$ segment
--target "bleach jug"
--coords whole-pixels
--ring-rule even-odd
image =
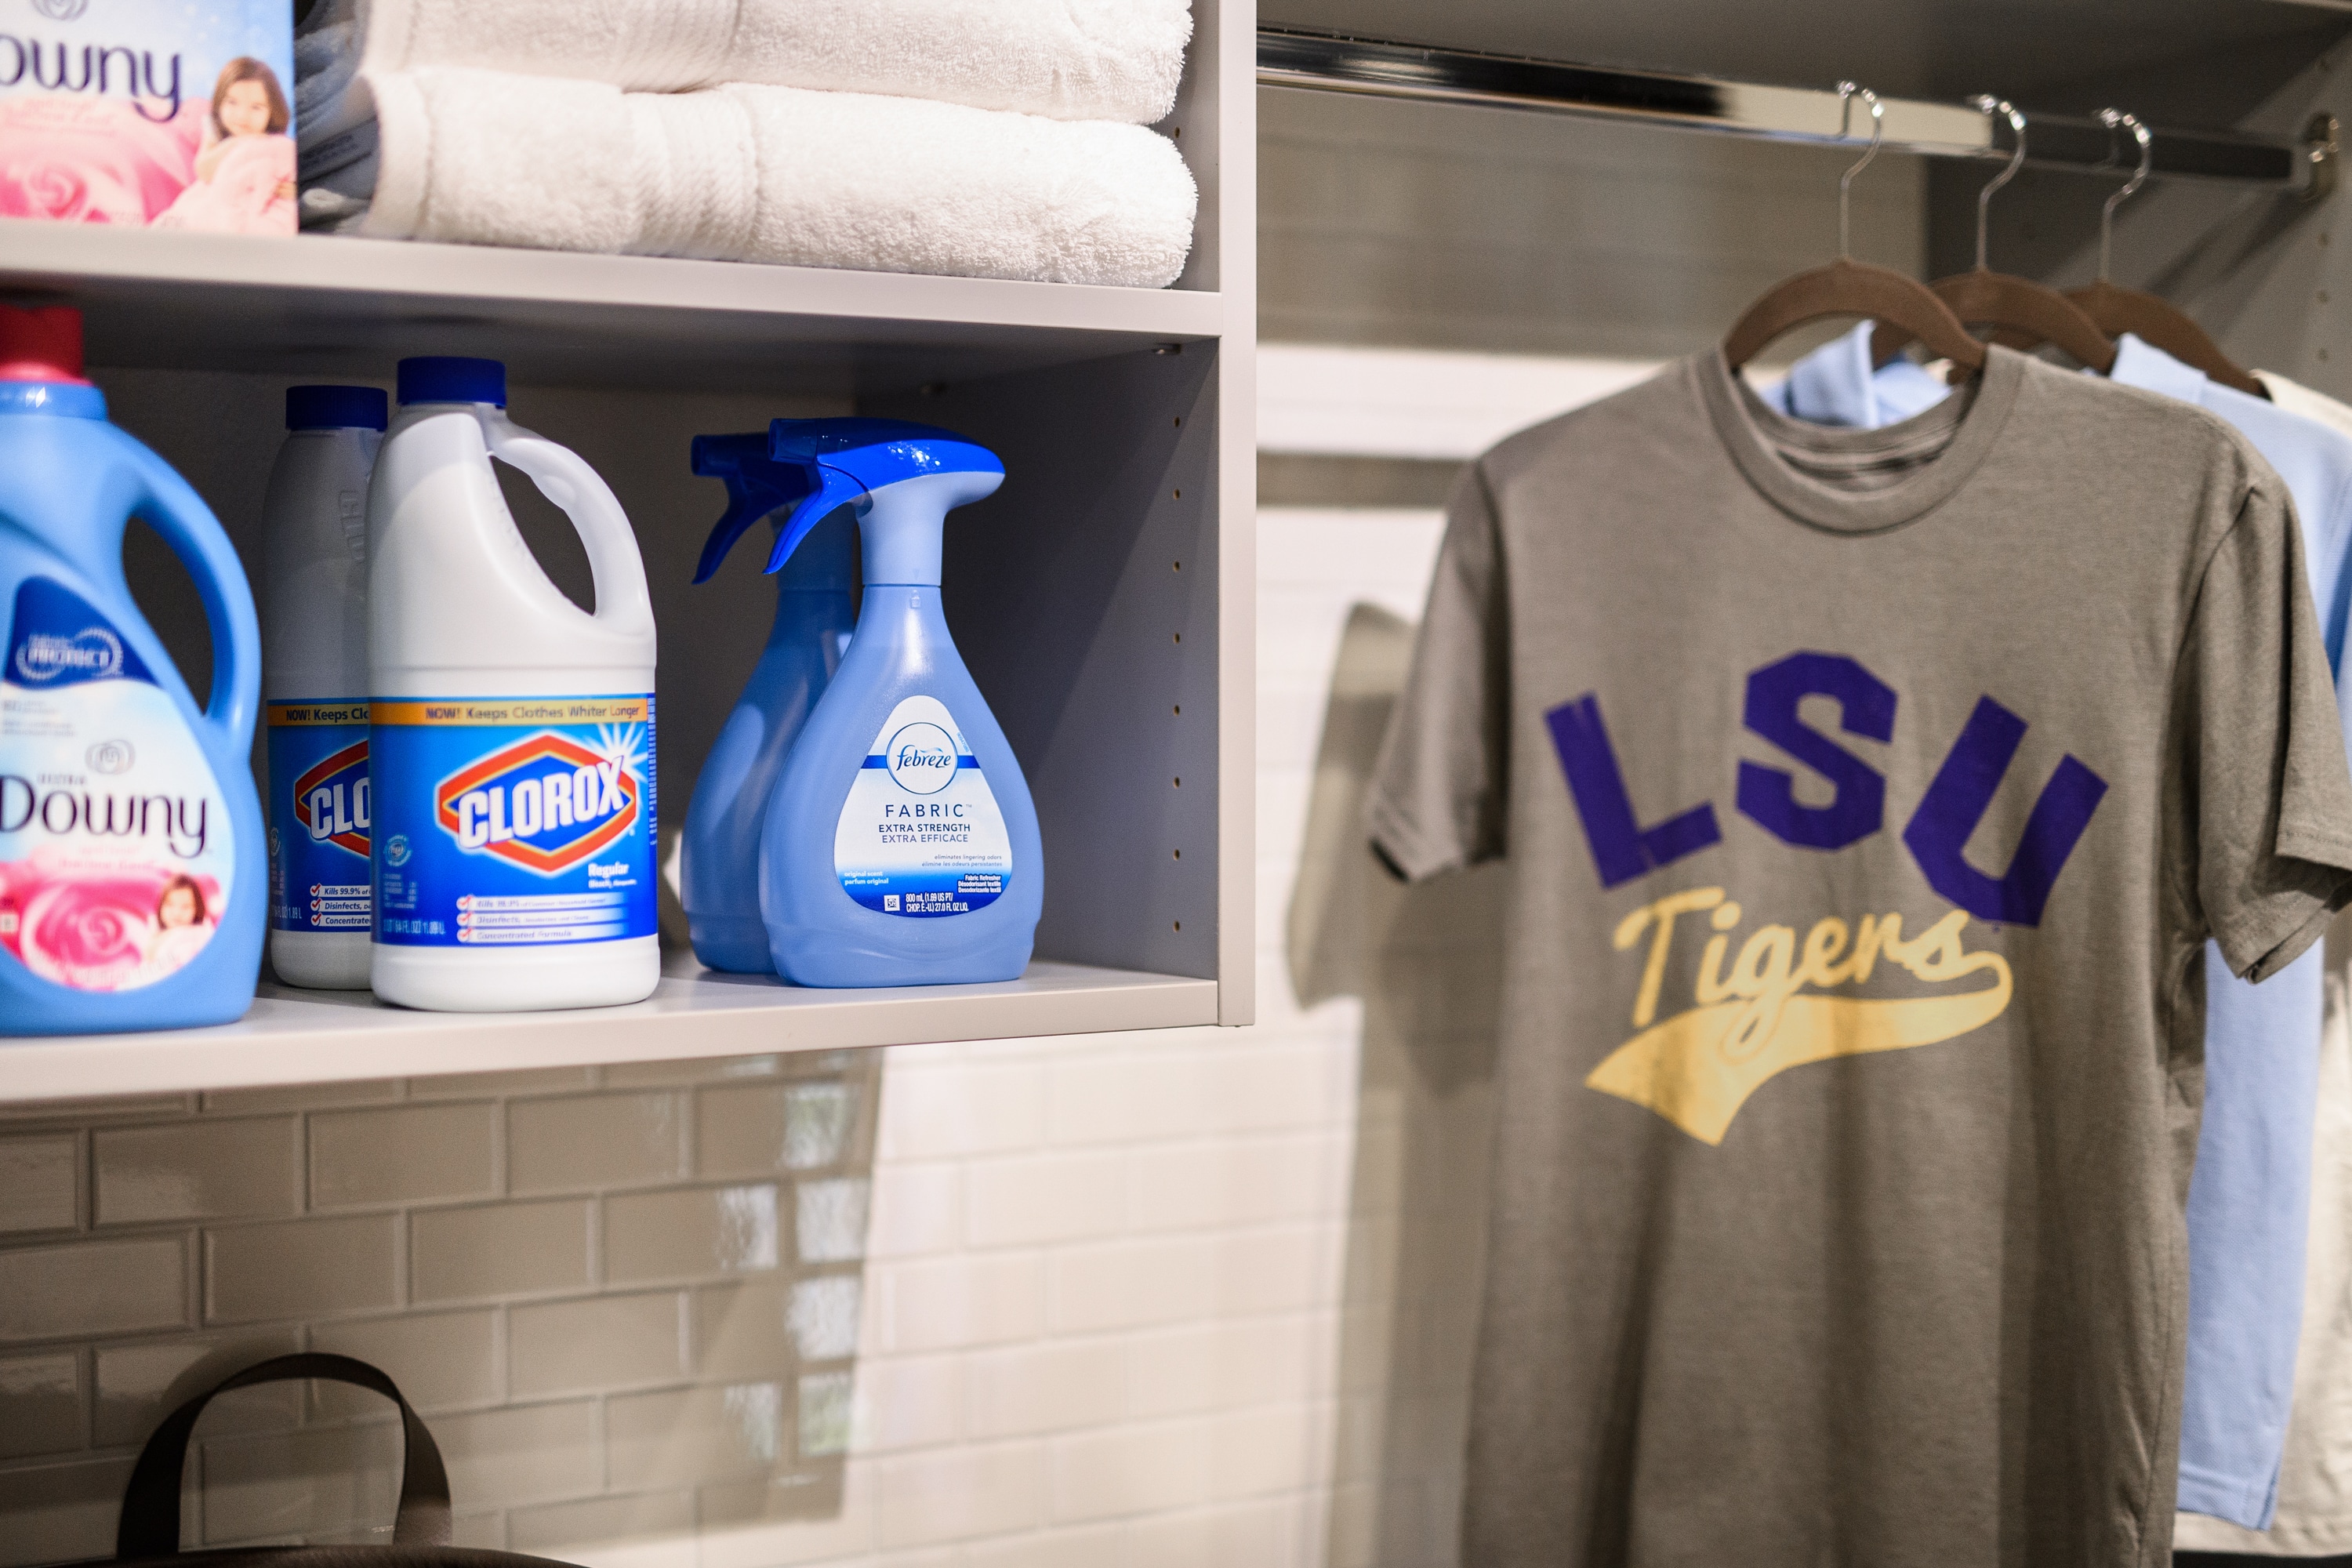
[[[712,970],[772,973],[773,965],[759,901],[759,847],[768,800],[793,741],[839,664],[855,624],[856,521],[845,508],[818,521],[777,572],[777,612],[762,655],[697,779],[684,825],[680,893],[695,952]],[[803,468],[769,457],[770,436],[761,434],[697,437],[692,445],[692,471],[727,482],[730,504],[703,550],[694,582],[707,582],[751,524],[769,516],[781,531],[789,510],[812,490]]]
[[[372,986],[382,999],[423,1009],[503,1011],[624,1004],[649,996],[658,981],[654,736],[655,626],[638,551],[626,515],[603,479],[579,457],[507,419],[504,365],[491,360],[433,357],[400,362],[397,410],[376,461],[367,503],[373,904]],[[571,520],[593,566],[595,611],[576,607],[542,573],[507,510],[491,459],[515,467]]]
[[[770,457],[801,468],[809,487],[781,531],[769,567],[779,569],[829,513],[848,507],[861,530],[864,600],[849,647],[794,743],[770,799],[759,856],[761,907],[777,973],[803,986],[872,986],[1010,980],[1026,968],[1042,908],[1043,857],[1035,813],[1015,757],[952,644],[941,609],[940,584],[945,513],[996,491],[1005,475],[993,454],[945,430],[887,419],[842,418],[773,422]]]
[[[263,689],[267,713],[271,963],[280,980],[304,988],[360,989],[368,986],[371,952],[365,502],[370,474],[387,423],[386,395],[373,387],[312,385],[289,388],[285,397],[288,435],[272,469],[264,505],[263,597]]]
[[[248,767],[262,670],[252,594],[226,533],[195,492],[149,449],[107,422],[103,394],[82,379],[80,317],[68,307],[27,311],[0,306],[0,1034],[39,1035],[180,1027],[231,1022],[246,1013],[254,993],[265,924],[267,870],[261,809]],[[213,688],[201,711],[130,594],[121,565],[122,535],[131,516],[151,524],[190,573],[205,611],[213,646]]]

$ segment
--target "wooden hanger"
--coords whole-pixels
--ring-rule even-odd
[[[2129,128],[2138,145],[2140,157],[2136,174],[2105,201],[2102,213],[2099,273],[2095,283],[2066,295],[2105,331],[2116,334],[2129,331],[2225,385],[2257,396],[2269,395],[2260,381],[2229,358],[2192,318],[2158,296],[2114,285],[2110,279],[2112,226],[2116,207],[2137,191],[2151,174],[2152,135],[2136,117],[2110,108],[2100,111],[2099,118],[2109,129]]]
[[[2113,369],[2117,345],[2081,307],[2053,289],[2023,278],[1991,272],[1987,262],[1988,208],[1991,195],[2013,178],[2026,156],[2026,117],[2007,101],[1983,97],[1974,101],[1982,111],[2008,119],[2016,146],[2005,169],[1980,190],[1978,199],[1977,257],[1974,269],[1938,280],[1929,288],[1967,326],[1996,328],[1996,340],[2018,348],[2052,343],[2083,364],[2104,374]],[[1871,338],[1873,363],[1883,366],[1919,335],[1900,322],[1883,321]]]
[[[1874,92],[1850,82],[1840,83],[1841,103],[1850,110],[1850,99],[1858,93],[1867,102],[1872,117],[1871,142],[1863,158],[1845,172],[1840,182],[1840,255],[1832,263],[1790,277],[1767,292],[1744,312],[1724,340],[1722,353],[1734,372],[1748,363],[1769,342],[1799,324],[1829,317],[1859,316],[1901,326],[1905,342],[1918,341],[1935,353],[1972,373],[1983,368],[1986,346],[1968,333],[1960,319],[1929,289],[1913,279],[1889,269],[1854,261],[1850,255],[1849,191],[1852,180],[1877,155],[1883,129],[1883,106]]]

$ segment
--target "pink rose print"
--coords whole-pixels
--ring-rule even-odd
[[[83,991],[111,991],[133,989],[167,976],[199,952],[216,927],[221,901],[216,879],[186,876],[174,865],[109,860],[45,849],[22,861],[0,865],[0,944],[43,978]]]
[[[204,104],[186,104],[171,120],[159,123],[144,118],[131,100],[32,97],[0,99],[0,216],[21,216],[144,226],[163,212],[190,182],[205,115]]]

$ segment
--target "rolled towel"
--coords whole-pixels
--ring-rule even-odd
[[[348,100],[344,80],[355,67],[377,74],[456,65],[607,83],[633,90],[678,90],[740,82],[923,98],[1068,120],[1155,123],[1172,110],[1192,25],[1189,0],[320,0],[320,13],[305,24],[309,88],[301,114],[304,132],[332,137],[365,118],[362,107]]]
[[[377,115],[372,206],[355,232],[376,237],[1149,288],[1175,281],[1190,250],[1198,191],[1171,141],[1138,125],[1059,121],[922,100],[742,84],[687,93],[625,93],[606,84],[442,68],[361,78]]]

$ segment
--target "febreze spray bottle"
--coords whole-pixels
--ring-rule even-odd
[[[778,569],[825,516],[845,506],[855,511],[862,538],[863,606],[847,652],[795,742],[770,799],[760,854],[761,906],[777,973],[803,986],[866,986],[998,981],[1018,977],[1027,964],[1042,905],[1043,858],[1035,812],[1013,753],[953,646],[940,607],[943,521],[948,510],[993,493],[1004,474],[993,454],[943,429],[890,420],[842,418],[773,423],[771,458],[803,468],[811,488],[782,529],[769,567]]]
[[[658,983],[654,739],[655,626],[638,551],[625,513],[601,478],[577,456],[507,419],[504,366],[487,359],[425,358],[400,362],[397,412],[378,458],[368,497],[373,990],[401,1005],[448,1010],[517,1010],[624,1004],[646,997]],[[490,466],[493,458],[519,469],[572,521],[593,568],[596,610],[580,610],[546,577],[513,523]]]
[[[759,847],[769,798],[792,744],[842,659],[855,623],[856,521],[844,508],[819,521],[776,571],[779,604],[765,649],[695,783],[682,836],[681,893],[695,952],[704,964],[721,971],[772,973],[773,965],[759,901]],[[694,582],[708,582],[741,534],[762,517],[772,518],[781,533],[790,509],[811,493],[814,481],[803,466],[770,458],[770,435],[698,436],[691,448],[694,473],[726,480],[730,504],[704,548]]]
[[[271,962],[280,980],[298,986],[341,989],[366,988],[370,971],[368,701],[365,503],[369,479],[388,418],[385,394],[370,387],[311,385],[289,388],[286,398],[288,437],[273,467],[264,506],[263,598],[264,697],[267,704]]]
[[[267,868],[261,812],[248,763],[259,694],[261,655],[251,593],[230,542],[203,500],[152,451],[106,422],[104,395],[81,378],[81,321],[70,308],[23,310],[0,306],[0,1035],[42,1035],[191,1026],[234,1021],[251,1005],[264,931]],[[188,570],[205,606],[213,647],[213,690],[201,711],[131,598],[121,562],[125,525],[133,515],[153,527]]]

